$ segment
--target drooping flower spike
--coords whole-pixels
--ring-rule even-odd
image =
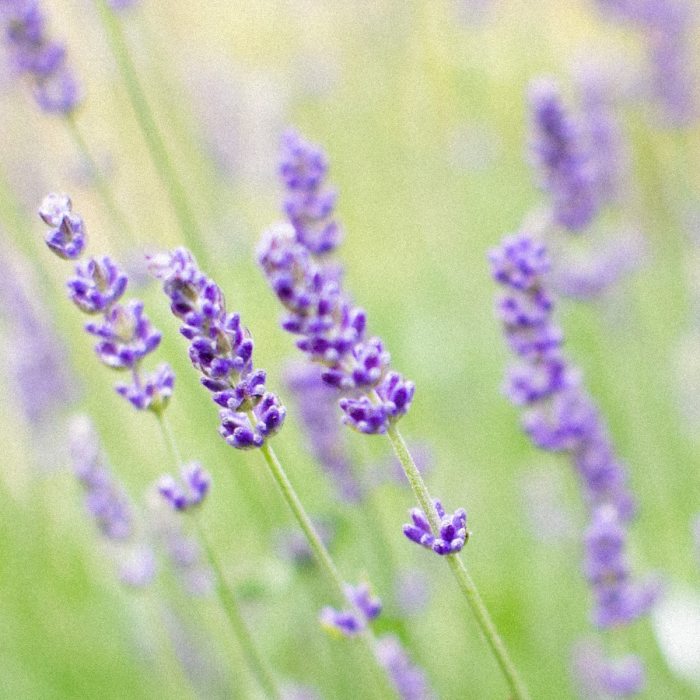
[[[77,83],[66,59],[66,50],[63,45],[52,40],[46,32],[46,22],[38,0],[3,0],[0,4],[0,26],[13,70],[27,77],[31,83],[35,99],[40,108],[46,112],[63,115],[70,115],[81,101]]]
[[[163,282],[163,290],[170,299],[172,313],[184,323],[179,330],[190,342],[189,356],[193,364],[202,374],[201,383],[211,392],[214,402],[221,406],[219,432],[229,445],[237,449],[250,449],[262,446],[265,440],[277,433],[284,421],[286,410],[275,394],[266,390],[266,372],[255,368],[252,362],[253,342],[248,332],[242,325],[239,314],[227,312],[223,294],[217,284],[201,272],[190,252],[182,247],[170,252],[149,257],[149,269],[152,275]]]
[[[114,388],[138,410],[162,411],[167,405],[172,395],[174,384],[174,374],[168,364],[162,363],[152,372],[144,374],[141,369],[142,361],[159,347],[161,335],[152,325],[144,312],[144,305],[139,299],[120,303],[128,285],[128,278],[118,265],[107,256],[90,258],[76,265],[74,275],[67,282],[68,296],[78,309],[94,319],[85,325],[85,330],[98,339],[94,349],[101,362],[110,368],[131,373],[131,382],[118,382]],[[39,210],[40,218],[52,228],[46,236],[47,247],[60,258],[73,260],[80,257],[86,244],[86,227],[81,217],[73,211],[70,198],[66,195],[52,193],[45,198]]]

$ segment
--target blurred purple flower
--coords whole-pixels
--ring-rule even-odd
[[[582,695],[590,700],[596,700],[602,697],[628,697],[640,693],[645,684],[645,671],[641,660],[636,655],[629,655],[614,659],[607,659],[599,645],[594,642],[581,642],[574,650],[572,662],[574,676]]]
[[[404,700],[435,700],[437,697],[431,688],[423,671],[412,664],[405,650],[396,636],[392,635],[386,635],[377,641],[377,655],[383,667],[387,670],[400,698]]]
[[[165,475],[158,481],[158,491],[165,501],[176,511],[186,511],[201,504],[209,492],[211,485],[211,477],[197,461],[182,466],[180,481],[176,480],[170,475]]]

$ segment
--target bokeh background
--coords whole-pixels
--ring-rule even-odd
[[[279,309],[253,259],[260,231],[280,218],[281,189],[276,174],[279,137],[290,124],[327,150],[346,236],[340,252],[348,285],[392,353],[393,365],[417,384],[415,403],[401,426],[408,440],[428,451],[426,479],[449,508],[466,507],[473,536],[464,557],[535,698],[576,698],[571,649],[591,635],[589,590],[581,573],[581,533],[586,519],[576,480],[566,460],[536,451],[520,431],[518,413],[500,393],[508,355],[492,310],[495,291],[486,260],[487,251],[543,206],[527,156],[526,85],[537,75],[553,76],[571,100],[582,64],[607,74],[630,146],[629,195],[621,206],[568,246],[587,257],[610,245],[631,260],[630,269],[594,300],[563,299],[557,309],[568,344],[611,428],[617,450],[627,464],[641,510],[631,529],[635,569],[660,571],[679,613],[669,625],[668,608],[626,630],[612,644],[638,653],[648,662],[647,698],[699,698],[700,566],[693,525],[700,510],[700,391],[698,294],[700,227],[700,135],[693,121],[679,129],[668,125],[637,87],[646,69],[641,33],[603,16],[593,0],[531,2],[508,0],[327,0],[188,3],[146,0],[118,16],[140,76],[205,238],[213,274],[255,337],[257,361],[289,406],[289,421],[274,443],[308,509],[331,530],[330,549],[350,581],[366,575],[386,605],[376,629],[398,634],[441,698],[505,698],[507,689],[454,583],[436,557],[405,541],[400,529],[414,500],[405,483],[390,477],[389,444],[380,437],[346,436],[362,480],[377,484],[363,504],[344,504],[309,453],[283,379],[285,365],[296,356],[291,339],[278,328]],[[66,453],[66,420],[77,411],[88,413],[97,426],[109,463],[138,503],[148,502],[143,493],[170,464],[155,421],[134,411],[113,392],[111,374],[96,362],[80,318],[63,293],[69,269],[46,250],[36,209],[46,191],[67,191],[88,225],[91,252],[110,252],[133,271],[132,285],[164,337],[160,353],[178,372],[170,416],[184,456],[203,461],[215,483],[201,517],[261,648],[282,677],[333,698],[371,697],[362,657],[352,640],[332,640],[318,625],[318,611],[332,596],[316,567],[291,560],[283,536],[295,527],[258,454],[233,451],[217,436],[217,412],[187,361],[186,344],[156,283],[143,275],[142,254],[182,243],[168,196],[153,167],[94,2],[57,0],[44,3],[52,35],[63,38],[86,99],[75,118],[130,225],[122,231],[101,203],[91,171],[60,120],[39,112],[23,82],[4,68],[0,72],[0,228],[7,289],[2,292],[3,367],[0,406],[0,697],[12,698],[253,697],[250,683],[238,669],[222,614],[211,596],[188,597],[165,570],[149,588],[135,591],[119,584],[110,555],[88,517]],[[26,416],[13,369],[30,346],[12,331],[12,290],[18,286],[57,335],[70,395],[33,421]],[[623,222],[635,230],[634,245],[618,235]],[[687,63],[689,82],[699,56],[691,51]],[[33,363],[32,382],[42,379],[42,363]]]

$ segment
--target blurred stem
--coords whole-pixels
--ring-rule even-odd
[[[347,599],[344,582],[333,560],[299,498],[284,469],[271,446],[266,441],[260,449],[272,475],[289,507],[302,530],[319,564],[336,588],[342,601],[350,605],[359,619],[363,620],[364,616],[354,603]],[[360,635],[363,642],[374,661],[381,668],[382,674],[376,674],[382,696],[387,698],[387,692],[392,697],[396,697],[396,693],[386,677],[386,671],[380,664],[376,651],[376,638],[368,625]],[[249,419],[255,424],[255,416],[249,411]]]
[[[242,616],[236,599],[231,588],[227,583],[217,559],[209,543],[199,518],[195,516],[194,520],[197,533],[215,577],[217,594],[231,626],[242,648],[249,666],[264,692],[266,698],[280,698],[281,694],[278,688],[272,672],[257,648]]]
[[[255,677],[267,698],[280,698],[281,694],[274,679],[274,675],[257,648],[241,614],[235,597],[230,587],[225,580],[222,570],[205,535],[204,529],[198,518],[194,517],[195,528],[201,545],[204,551],[215,578],[217,595],[228,620],[232,631],[240,646],[245,656],[249,669]],[[162,410],[155,413],[161,430],[166,448],[172,460],[179,470],[182,464],[180,452],[169,422]]]
[[[76,148],[90,168],[90,175],[106,210],[112,221],[112,225],[118,232],[121,237],[126,237],[131,245],[136,244],[136,238],[125,216],[120,209],[112,195],[108,182],[102,174],[100,168],[92,154],[73,115],[69,115],[63,120]]]
[[[461,558],[456,553],[445,557],[459,586],[471,609],[516,700],[527,700],[529,696],[528,690],[518,673],[483,601]],[[403,467],[407,478],[416,497],[429,522],[434,535],[440,532],[440,521],[429,492],[401,434],[395,424],[391,424],[387,433],[395,453]]]
[[[184,240],[205,267],[210,266],[200,230],[196,218],[189,205],[187,194],[167,149],[151,107],[141,84],[126,41],[120,22],[108,5],[106,0],[97,0],[100,17],[114,56],[125,84],[134,113],[158,174],[167,191]]]

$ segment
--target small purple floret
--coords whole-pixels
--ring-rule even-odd
[[[211,477],[197,461],[182,466],[180,481],[169,475],[162,476],[158,483],[158,490],[161,495],[171,506],[174,510],[185,511],[201,504],[209,491],[211,484]]]
[[[450,515],[446,513],[440,501],[435,498],[434,507],[440,521],[439,536],[435,536],[427,517],[423,511],[417,508],[412,509],[410,513],[413,524],[404,524],[403,531],[408,539],[442,556],[454,554],[462,550],[470,535],[466,528],[467,515],[465,510],[460,508]]]

